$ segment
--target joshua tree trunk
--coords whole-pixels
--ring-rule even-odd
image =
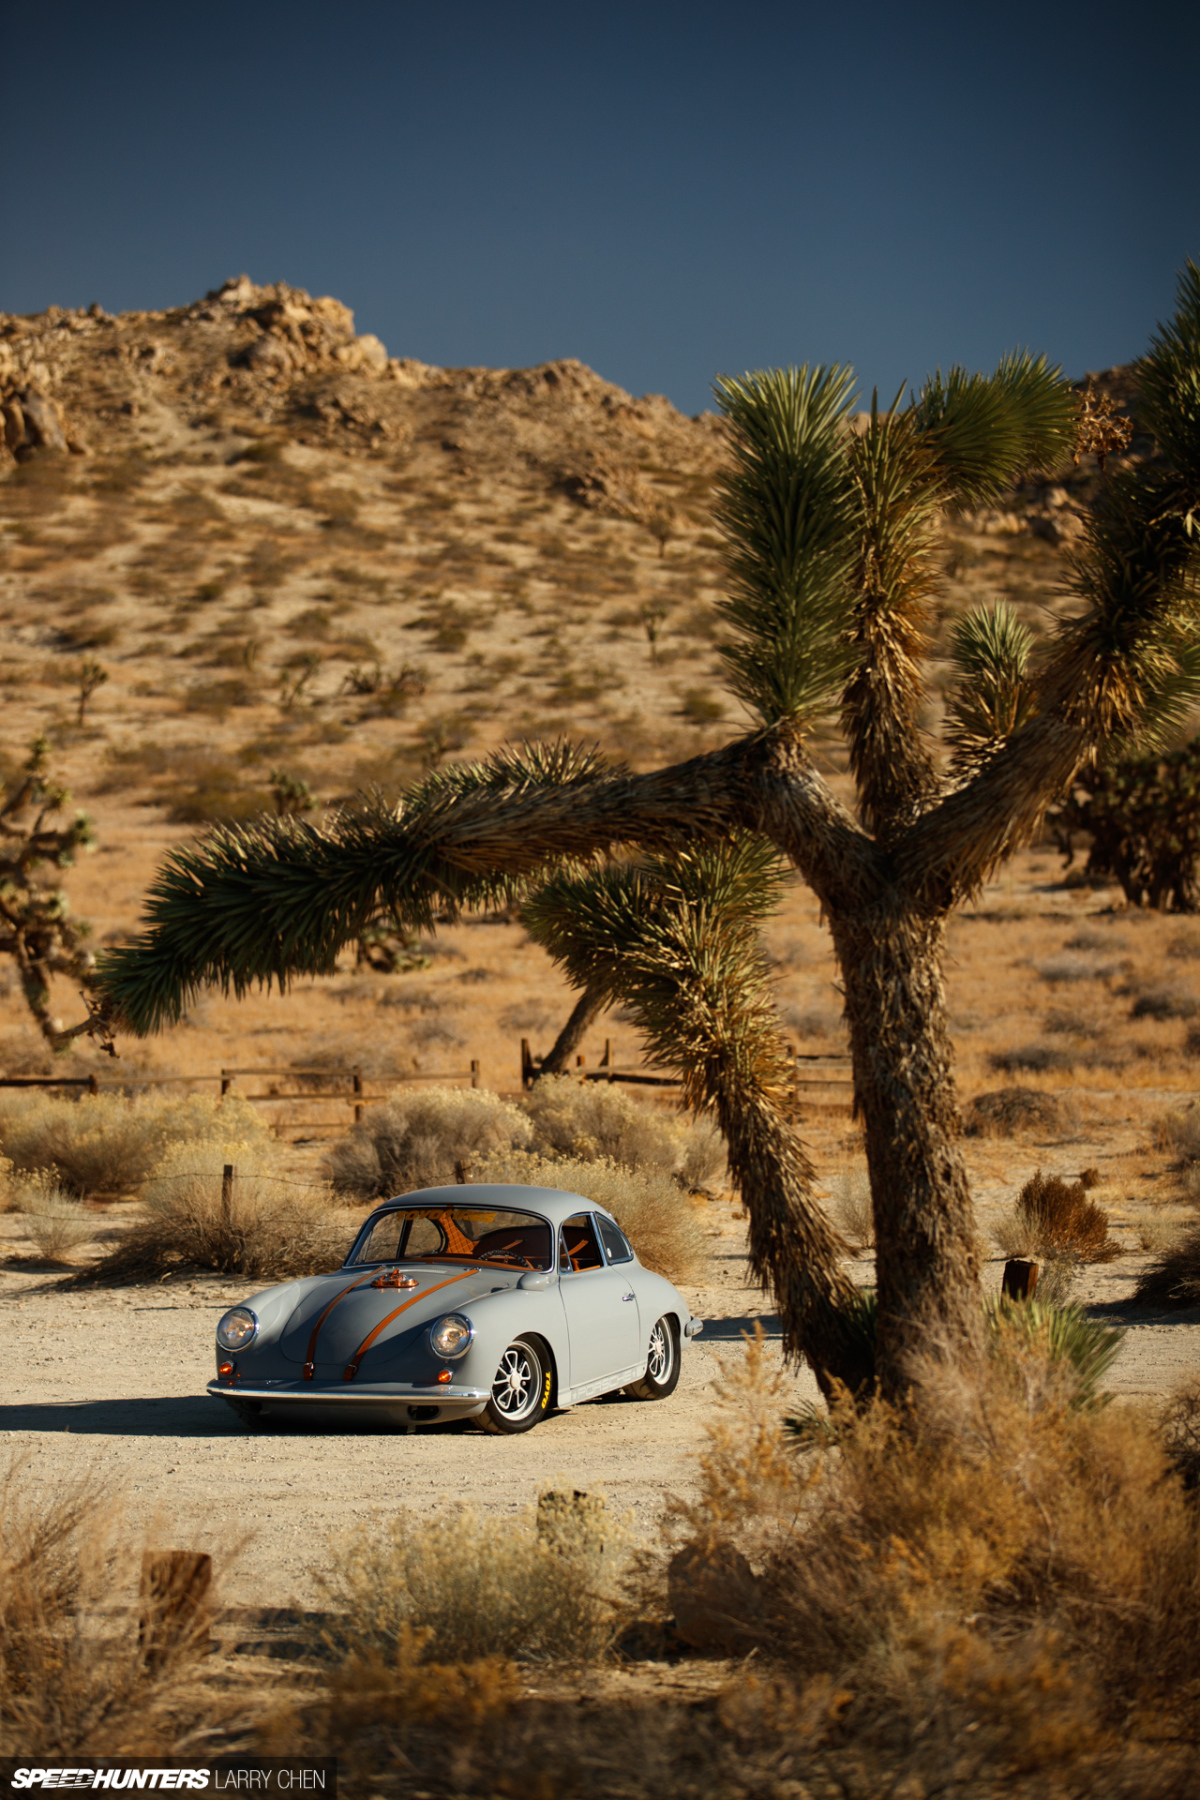
[[[906,1386],[908,1354],[919,1344],[925,1349],[978,1342],[982,1324],[978,1284],[979,1266],[967,1173],[957,1140],[959,1127],[941,971],[943,920],[921,921],[900,904],[833,921],[833,935],[842,975],[851,1041],[856,1109],[863,1122],[875,1222],[878,1309],[878,1369],[883,1390],[894,1395]]]
[[[563,1073],[569,1068],[571,1059],[592,1023],[610,1002],[607,989],[589,985],[581,995],[551,1050],[543,1059],[538,1072],[542,1075]]]

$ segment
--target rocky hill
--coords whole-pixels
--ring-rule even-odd
[[[71,898],[107,938],[133,927],[147,878],[168,845],[207,822],[275,806],[307,810],[373,782],[393,788],[429,767],[515,737],[571,734],[642,766],[717,742],[744,723],[719,681],[721,548],[711,522],[712,484],[724,451],[715,417],[684,418],[661,396],[636,399],[571,359],[523,370],[439,369],[390,355],[338,301],[239,278],[185,308],[107,316],[99,308],[0,318],[0,675],[4,704],[0,775],[10,776],[36,733],[50,734],[54,765],[96,818],[101,850],[70,877]],[[933,627],[937,642],[963,605],[1003,592],[1039,627],[1060,604],[1063,557],[1094,470],[1021,490],[987,512],[946,522],[945,585]],[[230,1056],[229,1020],[196,1037],[195,1058],[212,1066]],[[835,781],[843,762],[832,733],[819,746]],[[929,699],[931,723],[940,707],[937,662]]]

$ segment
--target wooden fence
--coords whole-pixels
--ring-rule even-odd
[[[841,1054],[793,1053],[793,1094],[797,1102],[812,1108],[849,1109],[853,1103],[853,1082],[850,1056]],[[571,1074],[581,1080],[648,1086],[663,1089],[678,1089],[682,1084],[677,1076],[652,1073],[640,1067],[619,1067],[614,1058],[611,1040],[606,1038],[602,1057],[595,1067],[589,1068],[583,1055],[577,1055]],[[522,1089],[529,1092],[541,1076],[541,1058],[533,1056],[528,1038],[521,1038],[520,1043]]]

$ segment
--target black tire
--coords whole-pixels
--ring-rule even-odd
[[[642,1400],[663,1400],[675,1391],[680,1375],[680,1348],[677,1323],[671,1315],[665,1315],[657,1321],[650,1334],[646,1373],[637,1382],[627,1385],[624,1390],[630,1397]]]
[[[532,1429],[546,1414],[552,1385],[552,1374],[548,1355],[537,1340],[520,1338],[514,1341],[504,1352],[492,1384],[492,1392],[484,1411],[474,1419],[480,1429],[497,1435],[515,1435]]]

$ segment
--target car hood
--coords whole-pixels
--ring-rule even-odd
[[[517,1272],[468,1266],[411,1264],[399,1266],[401,1275],[418,1283],[413,1289],[371,1286],[382,1271],[377,1268],[355,1272],[345,1269],[309,1284],[279,1335],[279,1350],[287,1360],[302,1364],[314,1357],[321,1362],[348,1362],[369,1335],[376,1346],[411,1332],[452,1311],[459,1311],[498,1289],[511,1289],[519,1279]]]

